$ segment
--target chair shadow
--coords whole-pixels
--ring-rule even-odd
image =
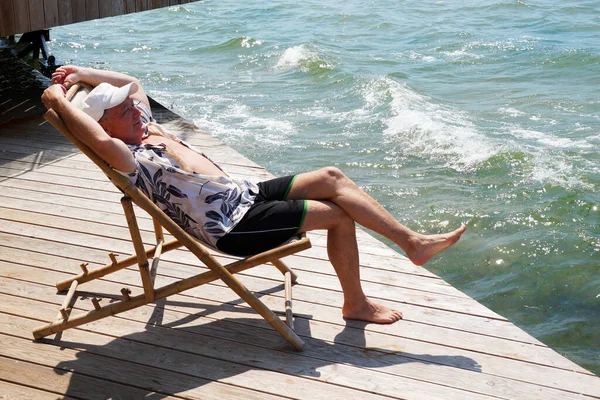
[[[401,364],[418,363],[433,366],[449,366],[481,373],[480,365],[470,357],[447,355],[420,354],[366,346],[365,327],[369,324],[352,321],[343,326],[332,342],[311,337],[309,315],[295,316],[296,331],[306,343],[304,351],[296,353],[264,320],[256,318],[253,309],[237,307],[230,304],[216,305],[166,300],[158,301],[147,319],[145,330],[116,337],[106,342],[111,333],[104,328],[101,345],[69,339],[69,331],[64,332],[64,338],[44,339],[44,342],[77,351],[75,359],[58,363],[54,368],[57,374],[73,372],[66,395],[77,398],[82,395],[81,391],[90,375],[106,379],[105,390],[114,394],[124,390],[123,384],[135,386],[145,398],[160,399],[183,391],[203,398],[204,386],[215,381],[226,382],[251,370],[270,370],[299,377],[319,379],[322,368],[339,364],[371,369],[383,368]],[[172,308],[188,310],[201,310],[173,319]],[[233,311],[236,315],[219,318],[215,313]],[[253,389],[262,390],[263,386],[258,381]],[[115,326],[119,322],[113,319],[111,323]]]

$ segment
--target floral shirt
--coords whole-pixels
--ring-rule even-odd
[[[137,168],[135,172],[123,174],[175,222],[188,233],[213,247],[218,239],[230,231],[241,219],[252,205],[259,190],[257,185],[246,180],[240,180],[225,176],[208,176],[184,170],[180,165],[179,158],[170,152],[164,144],[144,144],[128,146],[134,157]],[[205,155],[164,129],[160,131],[162,136],[169,137],[208,159]],[[154,122],[150,111],[142,102],[139,106],[144,123]]]

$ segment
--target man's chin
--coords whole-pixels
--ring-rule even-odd
[[[141,123],[140,122],[139,129],[139,133],[143,136],[145,136],[148,130],[148,128],[147,124]]]

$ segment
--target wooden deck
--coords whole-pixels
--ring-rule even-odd
[[[133,252],[119,201],[121,196],[100,171],[42,118],[41,89],[23,93],[0,90],[0,398],[37,399],[75,398],[273,399],[386,399],[600,399],[600,379],[557,353],[426,270],[418,267],[364,232],[359,232],[362,274],[367,295],[403,310],[406,319],[391,325],[378,325],[344,320],[339,313],[343,295],[326,255],[324,233],[310,234],[313,248],[287,260],[301,277],[294,289],[295,330],[307,342],[303,352],[292,351],[282,338],[220,281],[127,313],[67,331],[50,340],[32,341],[31,329],[54,318],[65,294],[56,294],[54,283],[79,272],[78,264],[85,262],[92,267],[107,263],[109,251],[125,256]],[[155,116],[204,151],[233,175],[262,180],[271,176],[267,171],[155,103]],[[141,284],[135,267],[83,286],[82,296],[75,304],[77,310],[91,309],[90,292],[109,303],[124,285],[141,294]],[[271,308],[283,311],[283,285],[275,268],[258,267],[239,278]],[[158,285],[197,273],[201,266],[188,251],[176,250],[166,254],[158,273]],[[150,218],[140,219],[148,243],[152,242]]]

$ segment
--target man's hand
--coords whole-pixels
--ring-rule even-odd
[[[63,85],[67,89],[73,85],[81,80],[81,76],[82,68],[80,67],[68,65],[57,68],[55,72],[52,75],[52,84],[59,84]]]
[[[131,97],[136,100],[142,101],[150,109],[149,101],[139,80],[131,76],[121,73],[91,68],[70,65],[60,67],[52,74],[52,84],[62,84],[67,89],[79,82],[87,84],[93,87],[97,86],[103,82],[109,83],[117,87],[121,87],[131,82],[137,83],[138,89]]]
[[[42,101],[47,109],[56,109],[57,101],[60,101],[61,98],[65,98],[67,91],[63,85],[59,84],[55,84],[48,87],[43,93],[42,98],[41,96]]]

